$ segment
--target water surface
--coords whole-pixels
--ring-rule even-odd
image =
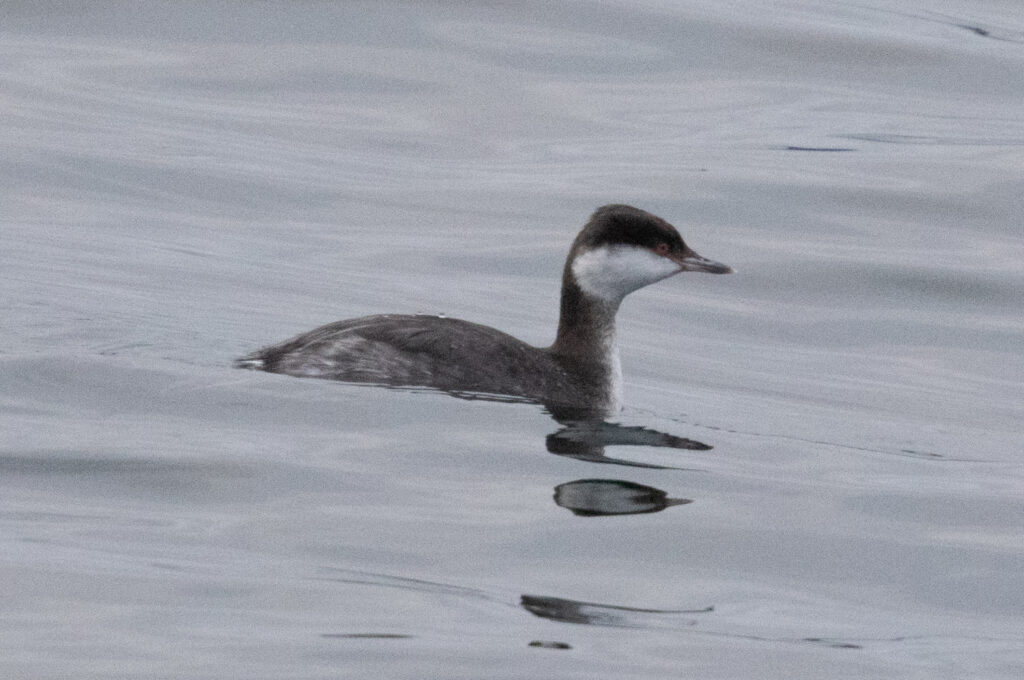
[[[1,667],[8,678],[581,677],[1019,677],[1024,663],[1021,420],[1024,415],[1024,237],[1024,28],[1017,3],[729,3],[655,1],[636,3],[8,3],[0,12],[0,312],[4,318],[0,370]],[[620,315],[627,406],[618,433],[661,432],[670,439],[607,445],[601,457],[567,455],[559,425],[539,408],[232,370],[234,357],[328,321],[377,312],[444,313],[494,326],[538,345],[553,340],[561,262],[575,232],[597,205],[629,202],[672,220],[698,252],[736,267],[734,277],[678,276],[630,297]],[[706,443],[710,450],[658,445],[674,438]]]

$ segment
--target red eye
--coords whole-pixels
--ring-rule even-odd
[[[654,250],[658,255],[665,256],[669,254],[670,248],[668,244],[664,242],[660,242],[655,248]]]

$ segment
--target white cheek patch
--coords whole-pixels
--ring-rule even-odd
[[[572,271],[580,288],[588,294],[608,302],[618,303],[628,294],[642,287],[649,285],[679,272],[679,265],[666,258],[640,247],[628,246],[603,246],[584,253],[575,258],[572,265]]]

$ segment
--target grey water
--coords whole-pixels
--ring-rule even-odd
[[[0,662],[3,678],[1020,678],[1024,665],[1024,17],[1017,2],[709,2],[196,2],[4,2],[0,10]],[[630,296],[619,315],[627,407],[593,448],[538,407],[234,370],[233,358],[329,321],[378,312],[441,313],[490,325],[542,346],[554,338],[561,264],[574,234],[597,205],[626,201],[673,221],[693,248],[738,270],[732,277],[680,275]]]

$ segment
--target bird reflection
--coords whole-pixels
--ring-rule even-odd
[[[562,427],[546,436],[546,448],[552,454],[589,462],[619,465],[652,469],[689,469],[677,467],[639,462],[606,456],[605,451],[606,446],[639,446],[699,451],[712,450],[712,446],[702,442],[669,434],[641,426],[626,426],[605,421],[606,414],[600,410],[558,405],[527,398],[505,395],[453,390],[440,390],[430,387],[375,385],[390,389],[409,392],[442,392],[458,399],[470,401],[484,401],[539,405]]]
[[[520,599],[521,606],[531,613],[539,617],[566,623],[633,628],[655,628],[674,627],[679,625],[678,615],[706,614],[714,611],[713,607],[690,610],[667,610],[645,609],[578,601],[561,598],[523,594]],[[688,620],[688,624],[694,621]]]
[[[641,446],[703,451],[713,449],[710,445],[694,440],[680,437],[640,426],[627,426],[606,422],[599,412],[579,409],[556,409],[548,407],[548,413],[564,427],[546,436],[546,444],[548,451],[554,454],[588,462],[613,464],[656,469],[681,469],[670,466],[651,464],[610,457],[605,454],[605,446]]]
[[[561,427],[545,437],[546,448],[552,454],[586,462],[661,470],[686,470],[691,468],[653,464],[608,456],[604,450],[609,446],[638,446],[708,452],[713,446],[696,440],[681,437],[642,426],[626,426],[604,420],[605,414],[599,410],[561,406],[512,396],[419,387],[379,385],[391,389],[414,392],[444,392],[459,399],[532,404],[540,405]],[[555,487],[554,499],[556,504],[580,516],[586,517],[654,513],[672,506],[688,504],[693,500],[669,498],[663,490],[628,481],[607,479],[585,479],[561,484]]]
[[[659,489],[628,481],[599,479],[585,479],[561,484],[555,487],[554,499],[556,504],[571,511],[574,515],[589,517],[652,513],[661,511],[670,506],[689,504],[693,500],[669,498],[665,492]]]
[[[606,455],[605,448],[609,446],[645,446],[700,451],[711,450],[711,446],[698,441],[680,437],[641,426],[625,426],[605,421],[601,412],[579,409],[552,408],[549,404],[547,411],[562,427],[546,437],[547,450],[553,454],[587,462],[657,469],[685,469],[677,467],[638,462]],[[656,488],[628,481],[609,479],[584,479],[557,485],[553,493],[556,504],[571,511],[574,515],[588,517],[639,514],[659,512],[671,506],[689,504],[693,500],[669,498],[666,492]]]

